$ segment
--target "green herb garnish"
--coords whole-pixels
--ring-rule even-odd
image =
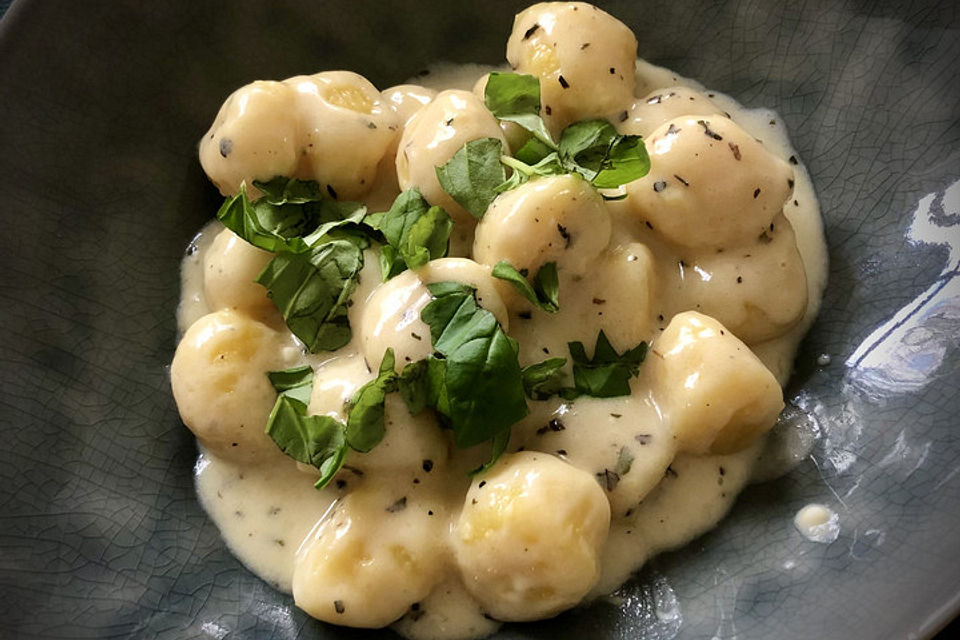
[[[503,151],[501,141],[494,138],[482,138],[466,142],[445,165],[436,168],[436,173],[441,186],[451,197],[474,217],[480,219],[499,192],[497,188],[506,181],[506,172],[500,160]]]
[[[246,190],[246,185],[242,183],[238,193],[226,199],[217,213],[217,218],[228,228],[241,238],[257,247],[274,253],[284,251],[299,253],[305,252],[335,228],[360,222],[366,214],[366,206],[356,202],[337,202],[321,194],[318,183],[311,181],[302,181],[279,177],[266,182],[254,182],[255,186],[264,192],[264,196],[254,201],[249,200]]]
[[[639,136],[625,135],[618,134],[612,124],[602,118],[574,123],[562,132],[558,153],[560,162],[570,171],[579,173],[597,188],[615,188],[646,175],[650,167],[650,161],[643,142]]]
[[[326,486],[342,466],[348,449],[345,437],[345,426],[337,420],[329,416],[307,416],[307,404],[291,396],[280,393],[267,422],[266,432],[284,453],[299,462],[316,467],[321,475],[314,485],[318,490]]]
[[[374,229],[382,233],[387,243],[381,250],[381,274],[384,282],[407,269],[417,269],[433,259],[441,258],[447,254],[449,236],[454,223],[441,207],[429,205],[417,189],[411,189],[399,194],[388,212],[367,216],[367,223]]]
[[[551,137],[540,115],[540,86],[538,77],[523,74],[490,72],[484,94],[485,105],[498,120],[513,122],[530,132],[541,145],[550,150],[556,150],[557,146]]]
[[[533,286],[528,282],[524,273],[520,272],[506,260],[501,260],[493,268],[492,275],[508,282],[528,300],[541,309],[550,313],[555,313],[559,308],[559,284],[556,263],[550,262],[543,264],[535,276]]]
[[[568,398],[572,395],[583,394],[595,397],[612,397],[630,395],[629,379],[638,375],[639,367],[646,355],[647,345],[644,341],[637,346],[618,355],[601,329],[597,337],[593,357],[588,359],[583,344],[579,342],[568,343],[568,348],[572,357],[575,389],[573,394],[568,393],[562,394]]]
[[[346,428],[346,440],[352,449],[362,452],[367,452],[374,448],[382,439],[385,433],[385,397],[389,393],[397,390],[398,377],[395,371],[395,357],[392,349],[388,348],[383,356],[377,377],[364,385],[357,391],[351,401]]]
[[[351,239],[338,239],[322,243],[304,253],[283,252],[274,257],[255,281],[267,288],[269,296],[280,311],[292,333],[300,339],[311,352],[336,350],[349,342],[351,335],[347,314],[347,304],[359,281],[359,273],[363,265],[363,252]]]
[[[522,371],[522,378],[525,395],[533,400],[545,400],[560,393],[563,388],[563,374],[562,369],[566,364],[567,358],[549,358],[541,362],[527,366]]]
[[[312,391],[314,372],[312,367],[308,365],[302,366],[280,371],[267,372],[267,375],[272,385],[281,395],[285,395],[300,401],[305,404],[309,404]]]

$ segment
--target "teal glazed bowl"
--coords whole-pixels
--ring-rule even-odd
[[[195,445],[171,398],[167,369],[175,347],[180,258],[193,233],[215,212],[220,200],[198,165],[196,145],[226,94],[249,81],[338,68],[357,70],[382,88],[402,81],[434,61],[501,63],[513,16],[523,3],[321,1],[144,3],[133,0],[76,3],[15,0],[0,23],[0,324],[4,329],[0,366],[0,636],[12,638],[390,638],[393,632],[333,628],[313,620],[235,561],[195,499],[192,480]],[[600,601],[545,622],[504,626],[497,638],[724,638],[839,638],[864,640],[932,637],[960,608],[960,138],[960,15],[955,2],[833,1],[623,1],[598,3],[636,31],[642,56],[753,106],[777,109],[813,177],[825,219],[831,266],[822,312],[801,348],[787,397],[810,416],[818,436],[811,453],[787,476],[746,490],[723,525],[683,549],[657,558],[611,600]],[[829,545],[809,542],[793,527],[793,514],[809,502],[824,503],[839,514],[840,536]]]

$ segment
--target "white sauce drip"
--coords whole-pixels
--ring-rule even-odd
[[[798,511],[794,519],[794,524],[797,529],[804,537],[813,542],[829,544],[836,540],[840,532],[839,517],[837,513],[822,504],[813,503],[805,506]]]

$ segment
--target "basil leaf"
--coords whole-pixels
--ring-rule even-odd
[[[496,189],[506,180],[506,172],[500,161],[502,150],[502,142],[494,138],[482,138],[467,142],[445,165],[436,168],[436,173],[441,186],[453,199],[477,219],[481,218],[498,193]]]
[[[598,188],[613,188],[642,177],[649,171],[650,162],[642,139],[638,136],[623,136],[618,134],[612,124],[603,119],[593,119],[578,122],[570,125],[562,133],[558,151],[560,162],[571,172],[578,172]]]
[[[615,188],[644,176],[650,171],[650,160],[641,136],[628,136],[617,136],[612,143],[606,156],[601,162],[600,167],[596,175],[592,180],[592,184],[598,188]]]
[[[453,228],[454,223],[445,210],[438,206],[431,207],[410,226],[407,234],[400,246],[400,253],[409,268],[414,269],[421,267],[431,260],[443,257],[447,254],[449,236]]]
[[[398,380],[398,390],[411,415],[417,415],[430,405],[430,383],[428,375],[429,362],[425,359],[407,364],[400,373]]]
[[[277,176],[267,181],[253,180],[254,186],[262,192],[262,199],[273,205],[298,204],[323,200],[328,196],[322,192],[318,182],[311,180],[306,181],[282,176]]]
[[[556,156],[556,152],[555,147],[551,147],[547,145],[535,138],[531,138],[513,154],[515,158],[528,165],[536,165],[551,156]],[[561,166],[559,169],[559,173],[565,172]],[[557,162],[558,167],[560,162]]]
[[[363,253],[357,245],[345,238],[323,243],[304,253],[283,252],[274,257],[257,278],[257,282],[268,289],[268,294],[282,314],[291,332],[299,338],[311,352],[336,350],[349,342],[351,335],[347,314],[347,303],[359,280],[359,273],[363,265]]]
[[[265,431],[283,452],[299,462],[311,465],[319,469],[321,476],[315,484],[316,489],[324,488],[342,466],[347,452],[344,424],[329,416],[308,416],[306,404],[288,395],[279,395],[268,420]]]
[[[368,452],[381,441],[385,433],[385,395],[396,390],[398,377],[395,371],[395,357],[392,348],[388,348],[383,356],[377,378],[363,385],[355,394],[350,403],[351,405],[346,426],[346,440],[352,449],[362,452]]]
[[[563,387],[562,381],[563,377],[562,369],[567,362],[566,358],[555,357],[525,367],[522,371],[522,378],[525,395],[533,400],[545,400],[553,396],[558,395]]]
[[[541,266],[531,286],[526,277],[506,260],[501,260],[494,267],[492,271],[493,276],[507,281],[528,300],[541,309],[550,313],[555,313],[559,308],[559,287],[557,270],[555,262],[548,262]]]
[[[305,404],[309,404],[312,392],[314,373],[313,368],[307,364],[299,367],[278,371],[267,372],[267,375],[273,387],[279,394],[291,397]]]
[[[535,139],[550,149],[557,149],[540,115],[540,83],[538,77],[523,74],[490,72],[484,94],[485,105],[499,120],[513,122],[519,125],[534,135]]]
[[[304,244],[308,247],[314,246],[328,237],[336,230],[345,231],[352,227],[353,231],[349,235],[353,237],[362,238],[361,249],[369,245],[368,237],[361,232],[361,227],[356,226],[364,219],[367,211],[366,206],[358,202],[341,202],[325,199],[325,200],[305,206],[308,212],[319,225],[310,233],[303,238]]]
[[[509,178],[495,189],[499,194],[526,182],[534,176],[553,176],[567,173],[566,169],[562,166],[555,151],[551,153],[533,165],[529,165],[515,158],[507,156],[502,156],[500,162],[514,170]]]
[[[441,207],[431,207],[417,189],[411,189],[399,194],[388,212],[367,217],[367,223],[382,233],[387,244],[381,251],[381,274],[384,282],[408,268],[417,269],[433,259],[441,258],[447,254],[449,236],[454,223]]]
[[[504,333],[492,313],[476,305],[474,288],[457,283],[446,282],[427,285],[435,298],[421,310],[421,319],[430,326],[433,346],[444,358],[433,357],[428,367],[436,408],[449,419],[457,446],[466,448],[490,439],[527,415],[529,410],[524,399],[521,371],[517,358],[517,344]]]
[[[477,468],[470,471],[468,475],[476,475],[484,473],[494,466],[505,451],[510,441],[511,432],[509,429],[501,432],[493,437],[491,445],[491,455],[487,462]]]
[[[228,228],[244,240],[262,249],[275,253],[283,251],[301,253],[306,251],[334,228],[353,223],[359,223],[366,215],[366,207],[360,202],[337,202],[324,197],[316,189],[316,183],[309,183],[283,178],[275,178],[267,183],[255,182],[256,187],[266,190],[265,195],[253,202],[247,195],[245,184],[241,184],[239,193],[226,199],[217,213],[217,218]]]
[[[299,252],[307,249],[300,236],[304,233],[307,221],[300,208],[287,208],[276,206],[262,200],[251,202],[246,193],[246,184],[241,184],[239,191],[236,195],[227,198],[216,214],[218,219],[229,229],[244,240],[257,247],[274,253],[284,250]]]
[[[629,379],[638,375],[639,367],[646,355],[647,344],[643,342],[622,354],[617,353],[601,329],[598,335],[592,359],[588,359],[582,343],[578,342],[567,343],[573,362],[573,369],[576,392],[595,397],[612,397],[630,395]]]

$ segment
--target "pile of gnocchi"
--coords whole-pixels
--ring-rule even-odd
[[[392,628],[408,638],[479,639],[505,622],[543,619],[614,590],[655,553],[684,544],[722,519],[764,451],[764,440],[784,406],[782,391],[799,340],[815,314],[823,281],[819,215],[808,177],[783,138],[762,138],[754,118],[735,103],[637,59],[638,40],[620,20],[584,2],[547,2],[518,13],[505,50],[509,69],[449,68],[409,83],[381,91],[358,73],[333,71],[245,85],[228,97],[198,147],[203,170],[227,201],[185,258],[180,340],[171,368],[172,389],[183,421],[199,441],[198,494],[234,552],[246,565],[292,595],[297,606],[319,620],[341,625]]]

